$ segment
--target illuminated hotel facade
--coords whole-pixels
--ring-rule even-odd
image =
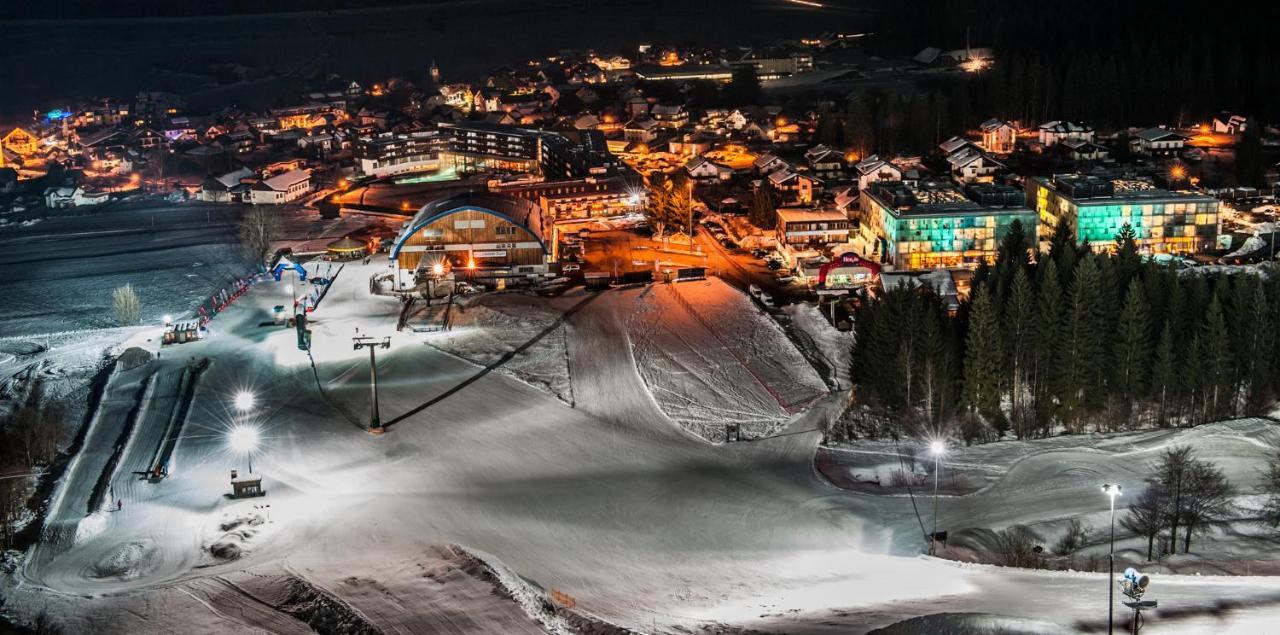
[[[1058,223],[1069,222],[1075,227],[1077,242],[1087,242],[1097,251],[1114,249],[1116,236],[1126,224],[1132,226],[1139,250],[1145,253],[1165,253],[1186,254],[1202,252],[1213,248],[1219,233],[1219,201],[1210,196],[1195,193],[1173,192],[1157,188],[1148,181],[1132,179],[1115,179],[1072,174],[1029,178],[1026,182],[1027,203],[1035,210],[1039,220],[1039,237],[1042,242],[1049,239]]]
[[[881,261],[890,264],[898,271],[930,269],[941,267],[975,267],[981,262],[994,262],[999,246],[1015,220],[1020,221],[1030,240],[1035,236],[1036,214],[1026,206],[1021,190],[1009,186],[990,184],[975,185],[964,192],[949,182],[922,182],[915,184],[896,182],[878,182],[862,192],[859,213],[861,238],[875,245],[874,252]]]

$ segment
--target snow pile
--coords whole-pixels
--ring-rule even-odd
[[[126,542],[109,551],[93,565],[90,573],[93,577],[129,580],[140,578],[148,574],[163,558],[162,552],[156,544],[146,538]]]
[[[1225,255],[1224,258],[1231,258],[1247,256],[1261,249],[1266,246],[1266,242],[1257,235],[1248,237],[1239,248]]]
[[[831,324],[816,305],[805,302],[798,302],[783,307],[783,312],[791,318],[792,324],[806,340],[812,344],[825,361],[832,379],[837,386],[849,386],[853,331],[841,332]]]
[[[1037,620],[984,613],[939,613],[910,619],[870,632],[874,635],[1060,635],[1065,635],[1073,631],[1052,623]]]
[[[258,534],[258,528],[265,521],[259,513],[237,515],[233,517],[225,517],[218,527],[223,533],[208,546],[209,552],[216,558],[223,560],[233,560],[239,558],[246,549],[246,545]]]

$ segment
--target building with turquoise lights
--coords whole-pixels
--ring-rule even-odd
[[[1069,222],[1075,227],[1077,241],[1089,243],[1097,251],[1114,249],[1116,237],[1125,225],[1132,226],[1139,251],[1150,254],[1160,253],[1189,254],[1213,249],[1219,233],[1219,201],[1210,196],[1191,192],[1173,192],[1158,188],[1146,180],[1068,174],[1028,178],[1026,182],[1027,203],[1039,215],[1039,239],[1046,242],[1059,222]]]
[[[982,261],[993,262],[1000,244],[1015,220],[1020,221],[1030,241],[1036,234],[1036,214],[1026,206],[1023,192],[1015,187],[996,184],[975,185],[963,191],[950,182],[878,182],[862,192],[859,211],[859,230],[862,240],[875,245],[873,251],[882,261],[900,271],[930,269],[941,267],[975,267]]]

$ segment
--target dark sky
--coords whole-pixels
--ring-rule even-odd
[[[469,79],[496,66],[513,64],[563,48],[631,49],[639,42],[678,43],[730,46],[856,27],[865,22],[865,15],[855,9],[861,0],[833,0],[832,8],[816,10],[777,0],[653,0],[645,4],[627,0],[455,0],[413,5],[392,0],[356,0],[365,4],[391,5],[374,8],[220,16],[156,17],[87,17],[135,13],[161,4],[152,0],[72,0],[38,5],[22,0],[27,13],[80,11],[72,19],[0,21],[0,86],[13,89],[0,93],[0,119],[29,115],[32,108],[52,107],[85,96],[127,96],[144,89],[202,93],[206,101],[236,101],[239,96],[264,99],[275,89],[287,89],[283,81],[213,89],[200,85],[210,63],[228,61],[269,68],[272,74],[286,79],[333,71],[363,81],[401,75],[418,80],[435,59],[449,79]],[[165,0],[168,11],[236,7],[225,1]],[[311,7],[322,3],[291,0],[269,3],[276,9]]]

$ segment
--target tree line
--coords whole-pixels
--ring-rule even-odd
[[[1102,252],[1074,241],[1074,230],[1066,223],[1055,229],[1048,252],[1039,252],[1019,225],[1011,227],[1001,244],[993,266],[981,265],[974,274],[969,299],[951,312],[936,294],[911,284],[862,298],[854,314],[856,333],[852,368],[859,411],[867,416],[850,422],[880,421],[864,433],[889,435],[936,434],[956,431],[968,442],[993,440],[1009,432],[1022,439],[1092,430],[1106,432],[1152,426],[1177,426],[1268,412],[1280,387],[1280,341],[1274,329],[1280,322],[1280,276],[1221,270],[1184,269],[1140,256],[1128,226],[1116,237],[1114,248]],[[855,433],[849,426],[833,433],[838,437]]]

